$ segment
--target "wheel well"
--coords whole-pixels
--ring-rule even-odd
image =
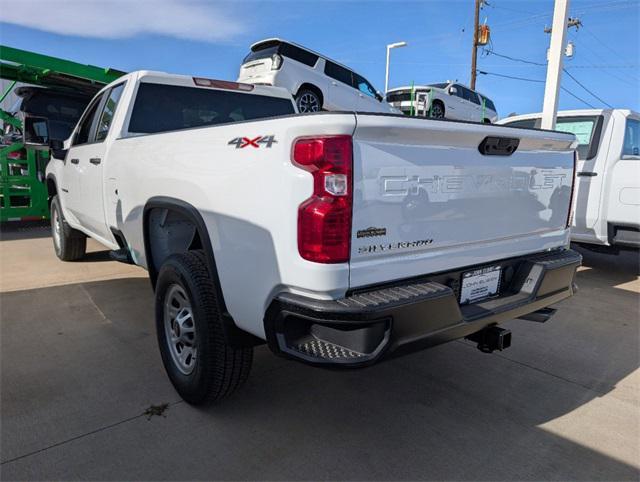
[[[194,221],[188,216],[178,210],[164,207],[154,207],[145,212],[145,231],[147,243],[147,262],[151,273],[157,273],[164,262],[170,255],[203,248],[202,237]]]
[[[322,105],[324,104],[324,99],[322,91],[319,88],[312,84],[308,83],[303,83],[298,89],[297,93],[296,91],[296,97],[300,91],[304,89],[310,90],[316,93],[319,97]]]
[[[445,106],[443,101],[439,99],[435,99],[433,102],[433,104],[439,104],[443,108],[443,112],[445,110]]]
[[[261,339],[239,329],[228,312],[224,299],[209,235],[207,228],[201,215],[195,207],[181,200],[161,196],[152,198],[148,201],[143,211],[143,226],[144,244],[148,270],[154,291],[159,270],[166,258],[175,253],[202,249],[205,255],[209,271],[213,279],[223,318],[224,335],[227,342],[233,347],[249,347],[264,343]]]
[[[487,124],[491,124],[491,120],[487,118],[484,118],[483,121],[483,123]]]

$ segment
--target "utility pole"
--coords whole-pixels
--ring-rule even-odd
[[[560,85],[563,66],[563,58],[564,54],[568,27],[567,23],[569,6],[569,0],[555,0],[554,12],[553,19],[547,69],[541,126],[544,129],[555,129],[556,123]]]
[[[473,44],[472,53],[471,68],[470,89],[475,90],[476,78],[477,50],[478,42],[479,16],[480,8],[482,1],[483,0],[475,0],[474,26],[473,27]]]

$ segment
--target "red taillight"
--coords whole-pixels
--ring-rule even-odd
[[[298,249],[301,256],[307,260],[322,263],[340,263],[349,261],[351,230],[352,206],[352,137],[347,135],[331,136],[299,139],[293,145],[293,160],[296,165],[308,171],[313,175],[314,187],[312,196],[301,204],[298,211]]]
[[[575,185],[577,181],[577,175],[576,177],[577,172],[578,154],[577,150],[574,150],[574,157],[572,177],[572,181],[570,195],[569,211],[567,217],[567,222],[566,226],[568,230],[571,226],[573,219],[573,206],[575,190]]]
[[[23,148],[16,151],[9,152],[7,155],[7,159],[12,160],[25,160],[27,156],[26,149]]]

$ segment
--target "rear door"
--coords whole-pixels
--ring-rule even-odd
[[[567,218],[571,192],[573,165],[572,135],[541,131],[506,128],[480,124],[444,123],[426,119],[358,115],[354,141],[354,196],[351,257],[351,286],[356,287],[487,262],[564,245],[568,242]],[[517,139],[520,144],[512,155],[483,155],[478,148],[484,139],[492,136]]]
[[[329,78],[328,98],[325,101],[325,105],[331,110],[357,110],[359,102],[359,93],[353,86],[352,72],[345,68],[326,59],[324,71]]]
[[[448,92],[451,92],[451,87],[455,88],[455,93],[450,93],[448,99],[446,100],[445,113],[445,117],[450,119],[467,120],[468,112],[468,107],[465,102],[464,99],[463,87],[457,84],[455,84],[450,87]]]
[[[90,103],[82,117],[73,135],[70,146],[65,159],[63,182],[61,186],[64,207],[76,221],[84,225],[82,221],[85,204],[82,195],[82,187],[88,172],[90,153],[100,110],[104,97],[104,93],[97,97]]]

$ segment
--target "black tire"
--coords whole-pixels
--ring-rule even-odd
[[[434,101],[431,108],[431,112],[430,117],[436,119],[440,119],[445,118],[445,106],[439,101]]]
[[[87,238],[85,234],[70,227],[67,223],[62,212],[59,199],[56,194],[52,199],[50,207],[52,235],[55,253],[60,260],[67,261],[73,261],[81,259],[85,256]]]
[[[303,88],[298,91],[295,97],[296,104],[300,113],[318,112],[322,110],[322,100],[318,93],[313,90],[307,88]]]
[[[218,300],[216,287],[209,271],[204,253],[199,250],[170,255],[162,266],[157,279],[155,294],[156,328],[160,351],[165,369],[174,387],[181,397],[190,404],[199,405],[211,404],[228,396],[241,386],[246,380],[250,372],[253,356],[253,348],[232,348],[225,341],[220,301]],[[177,350],[175,341],[172,348],[171,336],[175,340],[180,338],[180,329],[175,330],[181,310],[173,318],[168,312],[172,294],[181,290],[187,298],[191,315],[191,325],[195,331],[192,339],[185,337],[186,344],[196,352],[190,362],[193,366],[189,367],[176,359]],[[181,319],[189,318],[182,315]]]

